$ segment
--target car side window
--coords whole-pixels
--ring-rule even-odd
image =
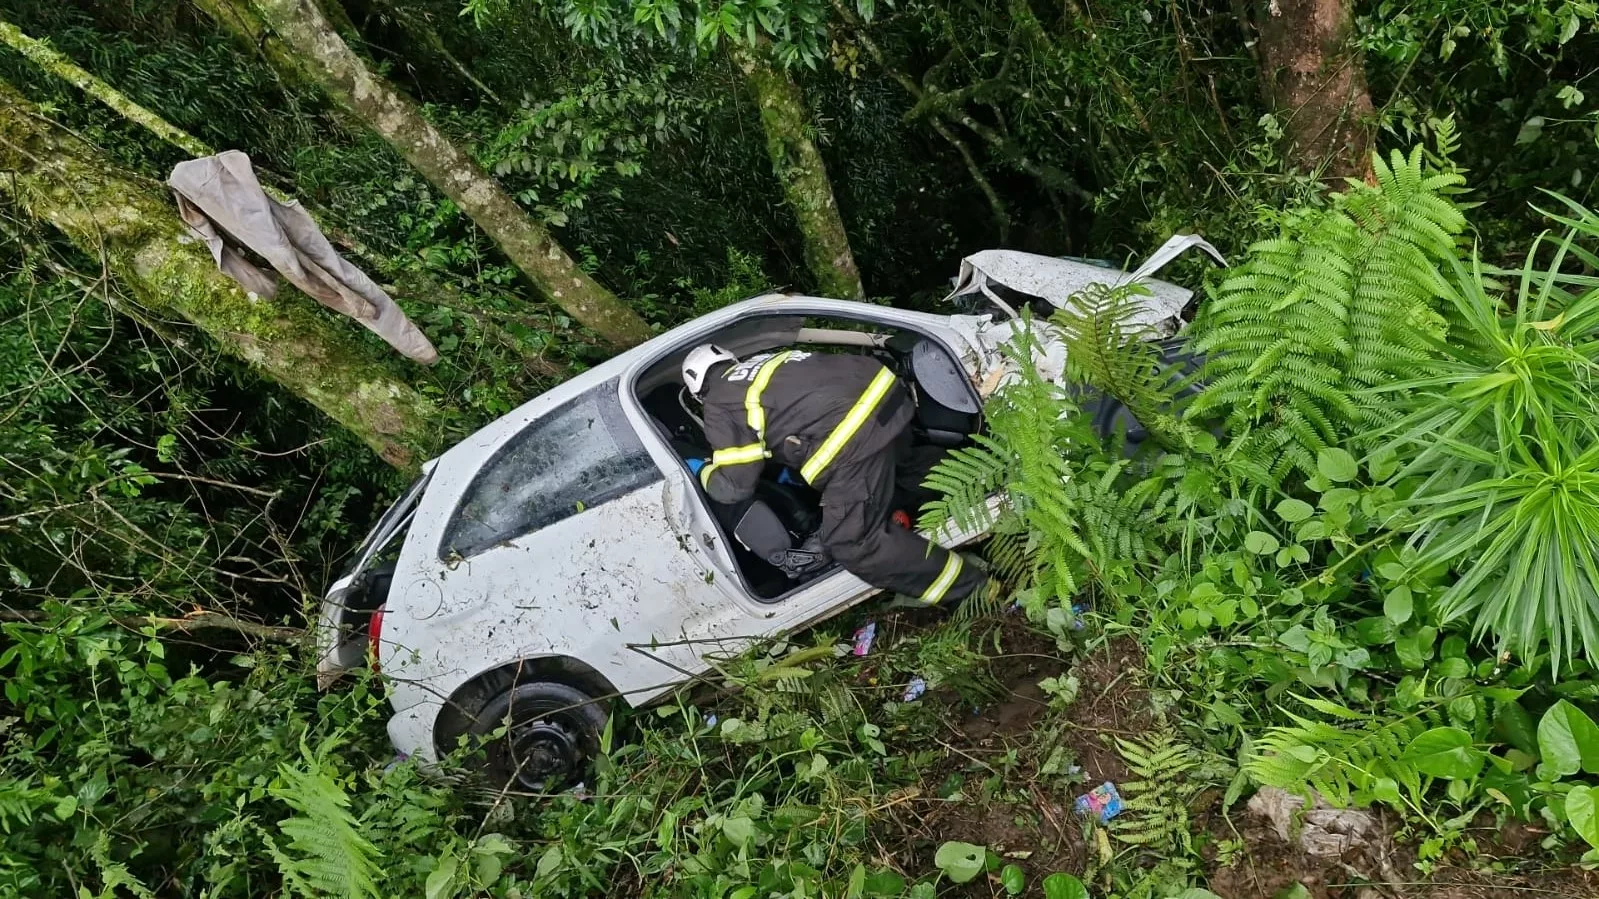
[[[560,520],[598,506],[663,478],[662,474],[625,417],[617,395],[617,381],[610,381],[541,416],[505,444],[477,474],[447,527],[440,556],[471,556],[497,544],[549,526]]]

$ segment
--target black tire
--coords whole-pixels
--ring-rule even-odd
[[[492,697],[479,712],[467,732],[484,741],[480,748],[481,768],[494,787],[537,793],[553,792],[574,786],[586,777],[598,752],[609,715],[603,705],[579,689],[557,682],[542,681],[516,685]],[[505,734],[490,738],[508,722]]]

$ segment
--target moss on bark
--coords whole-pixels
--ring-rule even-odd
[[[0,40],[42,68],[68,82],[121,115],[148,129],[158,137],[195,156],[205,156],[215,152],[202,142],[168,122],[164,118],[101,81],[44,42],[30,37],[9,22],[0,18]]]
[[[534,221],[492,177],[424,118],[419,108],[392,85],[373,74],[331,26],[312,0],[254,0],[255,9],[336,101],[378,133],[488,234],[549,300],[616,346],[631,346],[649,338],[650,330],[622,300],[585,273],[547,230]]]
[[[90,254],[104,261],[113,275],[148,308],[169,312],[196,324],[228,352],[248,362],[358,435],[390,464],[410,470],[439,449],[441,411],[362,344],[355,326],[339,321],[287,285],[273,301],[253,296],[217,269],[204,245],[190,237],[162,187],[109,164],[91,145],[42,118],[18,92],[0,82],[0,165],[9,175],[0,179],[0,194],[16,202],[35,219],[50,224]]]
[[[807,265],[822,295],[856,300],[864,296],[864,290],[820,150],[810,136],[811,114],[798,85],[790,77],[753,52],[743,52],[738,60],[759,108],[768,151],[775,174],[799,226]]]

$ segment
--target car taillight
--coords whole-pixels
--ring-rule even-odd
[[[379,652],[383,621],[386,611],[386,604],[380,606],[372,612],[368,626],[368,646],[372,672],[380,673]]]

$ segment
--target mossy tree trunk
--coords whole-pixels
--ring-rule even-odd
[[[628,347],[651,336],[645,323],[619,298],[586,274],[547,230],[532,219],[494,179],[424,117],[417,105],[391,84],[372,73],[342,39],[312,0],[253,0],[255,10],[299,62],[337,102],[379,134],[482,229],[549,300],[614,345]],[[244,0],[204,0],[236,5]]]
[[[769,153],[776,176],[799,226],[806,263],[820,293],[831,298],[863,299],[864,290],[821,153],[811,135],[811,114],[799,86],[784,72],[771,65],[755,51],[743,51],[737,60],[757,103]]]
[[[218,269],[203,244],[190,238],[165,190],[147,179],[109,164],[104,153],[39,115],[36,109],[10,86],[0,82],[0,170],[0,196],[15,202],[35,219],[53,226],[92,256],[103,260],[113,276],[148,308],[187,319],[213,338],[224,350],[248,362],[358,435],[386,461],[401,468],[413,468],[440,448],[440,412],[434,404],[402,380],[362,340],[356,327],[337,319],[288,286],[273,301],[254,297]]]
[[[281,78],[301,88],[319,89],[319,82],[301,58],[271,32],[264,19],[249,5],[248,0],[189,0],[192,4],[218,24],[243,50],[262,56]]]
[[[1369,173],[1369,151],[1374,113],[1361,56],[1355,45],[1351,4],[1345,0],[1271,0],[1258,4],[1259,51],[1265,89],[1270,102],[1284,123],[1291,161],[1307,171],[1324,170],[1332,176],[1361,176]]]

